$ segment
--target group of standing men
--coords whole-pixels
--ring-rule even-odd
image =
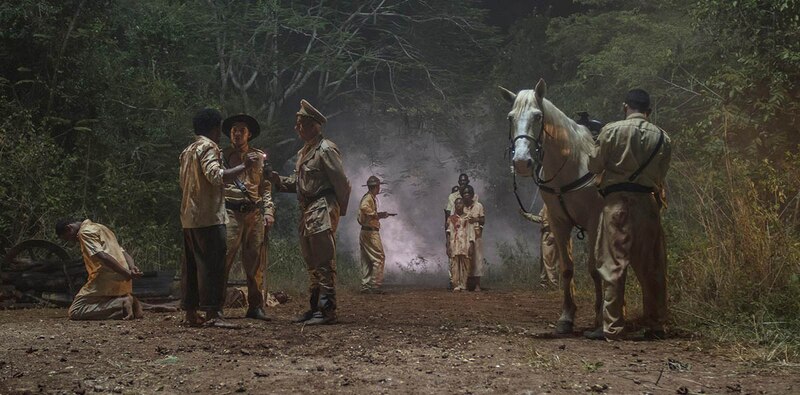
[[[483,207],[469,182],[468,174],[462,173],[458,179],[458,185],[453,187],[447,201],[445,215],[446,249],[449,260],[450,288],[455,292],[467,290],[481,292],[480,280],[485,270],[485,261],[483,255],[483,230],[485,223],[485,212]]]
[[[286,178],[264,166],[266,155],[247,143],[261,132],[258,122],[248,115],[240,114],[222,120],[219,111],[204,108],[193,119],[195,139],[181,154],[181,185],[183,193],[181,215],[184,237],[184,256],[182,272],[182,306],[186,313],[186,324],[231,328],[236,326],[224,320],[222,312],[228,275],[240,247],[243,267],[247,277],[248,297],[247,317],[269,321],[264,311],[264,298],[262,287],[267,258],[268,233],[274,221],[275,211],[271,196],[273,183],[277,191],[296,193],[301,211],[299,227],[300,250],[309,272],[310,286],[309,310],[295,320],[310,325],[336,323],[335,258],[335,234],[340,216],[346,214],[351,185],[344,173],[341,156],[336,145],[323,137],[321,130],[327,119],[307,101],[303,100],[296,115],[295,130],[305,144],[298,153],[294,173]],[[230,137],[232,145],[223,152],[218,148],[221,124],[223,133]],[[205,317],[199,316],[198,311],[205,311]]]
[[[234,326],[222,317],[227,279],[239,248],[247,278],[249,318],[269,320],[264,311],[263,281],[267,258],[267,235],[276,217],[271,195],[273,184],[277,191],[295,193],[302,213],[299,222],[300,250],[309,272],[309,309],[295,320],[310,325],[336,323],[336,252],[335,233],[341,216],[345,215],[351,190],[337,146],[320,133],[327,119],[304,99],[296,115],[295,130],[305,144],[298,153],[293,175],[284,178],[265,166],[266,154],[248,145],[261,131],[257,120],[242,113],[223,120],[218,110],[203,109],[192,119],[196,139],[180,154],[181,213],[184,241],[184,258],[182,264],[182,306],[187,324],[229,328]],[[603,327],[585,334],[592,339],[619,338],[624,330],[624,286],[627,269],[631,265],[642,287],[646,337],[663,339],[666,316],[666,250],[659,212],[663,206],[663,186],[671,155],[670,140],[664,131],[648,121],[650,98],[646,92],[636,89],[629,92],[624,103],[626,119],[603,127],[588,163],[589,171],[599,176],[599,189],[605,200],[595,250],[603,286]],[[142,275],[129,254],[118,243],[115,235],[105,226],[87,219],[58,221],[55,231],[61,239],[79,242],[90,278],[75,298],[69,312],[70,319],[126,319],[142,317],[142,304],[132,296],[131,280]],[[482,242],[485,213],[466,174],[461,174],[447,201],[445,226],[452,290],[481,290],[480,281],[485,265]],[[392,215],[377,210],[377,198],[382,182],[372,175],[367,182],[368,192],[360,199],[359,214],[363,293],[380,293],[385,258],[379,232],[380,220]],[[555,253],[545,210],[539,216],[525,215],[530,220],[542,223],[542,282],[556,284]],[[231,147],[221,152],[218,144],[222,132],[231,139]]]

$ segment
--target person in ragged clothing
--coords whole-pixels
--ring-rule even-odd
[[[482,245],[483,235],[483,229],[485,222],[485,213],[483,205],[474,199],[475,195],[472,185],[465,185],[461,190],[462,197],[464,205],[464,212],[468,218],[468,222],[473,225],[475,236],[474,249],[469,270],[468,289],[477,292],[481,291],[480,281],[485,271],[485,264]]]
[[[447,234],[447,253],[450,263],[450,275],[453,287],[453,291],[463,291],[467,289],[467,279],[469,275],[469,269],[471,265],[471,260],[475,253],[475,227],[469,223],[469,219],[464,210],[464,203],[462,198],[457,198],[454,203],[454,214],[448,219]]]
[[[88,276],[87,281],[75,297],[68,311],[68,317],[72,320],[95,320],[130,319],[142,317],[142,305],[132,294],[132,279],[141,277],[142,273],[135,264],[133,259],[119,244],[115,235],[108,227],[90,220],[65,219],[57,222],[55,229],[56,235],[63,240],[79,243]]]
[[[382,290],[385,255],[380,235],[380,220],[389,217],[388,212],[379,212],[377,208],[377,197],[384,183],[375,175],[369,177],[366,184],[368,191],[361,199],[359,206],[358,222],[361,226],[359,239],[362,274],[362,283],[361,292],[381,294],[385,292]]]
[[[185,311],[186,323],[191,326],[205,325],[226,328],[237,328],[238,326],[225,321],[222,314],[225,294],[226,221],[227,217],[224,202],[224,184],[232,182],[239,175],[259,162],[259,154],[249,152],[245,157],[243,163],[229,169],[224,169],[218,144],[220,134],[221,114],[216,110],[207,108],[198,112],[193,119],[195,139],[180,155],[180,182],[182,191],[181,218],[184,240],[184,253],[182,263],[182,307]],[[205,318],[198,316],[198,309],[206,312]]]
[[[465,173],[461,173],[458,178],[458,184],[456,190],[455,186],[451,193],[448,197],[448,199],[445,210],[445,229],[446,227],[447,221],[454,211],[454,203],[456,198],[461,198],[462,191],[464,187],[470,184],[469,176]],[[473,200],[477,202],[479,199],[477,195],[473,196]]]
[[[340,152],[336,145],[322,135],[322,127],[328,120],[306,100],[301,100],[301,106],[296,115],[295,130],[305,144],[298,153],[294,174],[288,177],[280,177],[276,172],[271,172],[271,179],[280,191],[296,193],[302,214],[299,225],[300,249],[309,273],[310,309],[298,317],[295,322],[308,325],[331,324],[337,321],[337,308],[335,284],[336,276],[336,252],[335,235],[340,217],[346,215],[351,186],[344,170]]]
[[[629,91],[623,104],[626,119],[607,125],[602,129],[588,163],[589,171],[598,175],[600,192],[605,197],[595,249],[599,272],[603,280],[603,327],[584,334],[591,339],[618,339],[623,337],[625,328],[624,293],[627,268],[632,267],[642,288],[644,335],[645,339],[663,339],[665,335],[664,326],[667,319],[666,262],[665,240],[660,215],[664,183],[671,157],[670,139],[664,131],[649,121],[650,96],[640,88]]]
[[[558,287],[559,271],[558,251],[555,244],[555,238],[550,228],[549,221],[547,217],[547,209],[544,205],[538,215],[522,212],[523,217],[532,222],[541,224],[540,263],[540,285],[543,287]],[[571,254],[572,248],[572,241],[569,239],[567,251]]]
[[[265,275],[268,262],[268,233],[274,222],[275,210],[271,195],[272,184],[263,173],[263,166],[266,156],[264,152],[250,146],[249,142],[260,134],[260,124],[252,117],[245,114],[238,114],[223,120],[222,132],[231,139],[231,146],[223,151],[223,162],[226,168],[234,167],[244,162],[244,158],[251,153],[257,154],[259,158],[255,165],[242,173],[229,184],[225,185],[225,205],[229,222],[227,224],[227,251],[225,271],[227,280],[237,256],[241,249],[241,262],[246,277],[248,309],[246,313],[247,318],[270,321],[264,310],[265,302]]]

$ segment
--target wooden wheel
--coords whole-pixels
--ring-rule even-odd
[[[34,239],[25,241],[16,245],[9,250],[3,260],[3,265],[0,271],[47,271],[56,268],[62,268],[66,262],[70,260],[69,254],[60,246],[46,240],[38,240]]]

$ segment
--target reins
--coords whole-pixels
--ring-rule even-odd
[[[524,139],[530,140],[534,147],[536,167],[534,171],[534,181],[541,191],[547,193],[556,195],[562,209],[573,226],[578,229],[576,236],[580,241],[585,238],[586,229],[576,222],[567,208],[564,196],[565,194],[582,189],[591,183],[594,178],[593,174],[589,172],[575,180],[563,186],[555,188],[544,185],[553,181],[560,173],[569,159],[564,158],[564,160],[553,176],[546,180],[541,178],[545,153],[543,147],[542,137],[546,134],[543,109],[544,105],[541,106],[542,116],[541,128],[536,138],[531,137],[527,133],[512,137],[512,126],[509,127],[509,136],[510,144],[509,148],[512,176],[513,192],[520,208],[525,213],[529,213],[525,208],[518,193],[518,186],[516,180],[516,172],[513,165],[513,160],[515,145],[517,140]]]

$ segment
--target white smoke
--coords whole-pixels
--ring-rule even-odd
[[[416,264],[430,272],[441,271],[440,275],[446,275],[447,257],[445,252],[444,209],[452,187],[457,184],[458,175],[463,172],[470,175],[471,183],[486,210],[486,225],[484,231],[484,254],[491,270],[496,270],[500,261],[496,247],[498,242],[514,243],[518,237],[525,237],[530,254],[538,253],[538,227],[522,218],[510,187],[510,176],[491,182],[482,178],[478,169],[467,168],[452,154],[450,149],[436,140],[432,133],[421,133],[410,137],[402,127],[382,126],[379,134],[360,138],[349,138],[339,122],[331,125],[326,135],[338,145],[343,156],[346,173],[353,186],[347,216],[342,217],[338,231],[339,249],[344,252],[351,252],[357,260],[359,256],[358,238],[361,226],[356,221],[359,202],[368,189],[364,185],[369,176],[374,175],[386,182],[378,198],[378,210],[399,214],[381,221],[381,236],[386,254],[386,269],[389,279],[402,268]],[[527,209],[533,201],[533,188],[530,179],[519,180]],[[506,143],[501,139],[485,143],[496,144],[500,153]],[[500,191],[491,190],[490,185],[504,185]]]

